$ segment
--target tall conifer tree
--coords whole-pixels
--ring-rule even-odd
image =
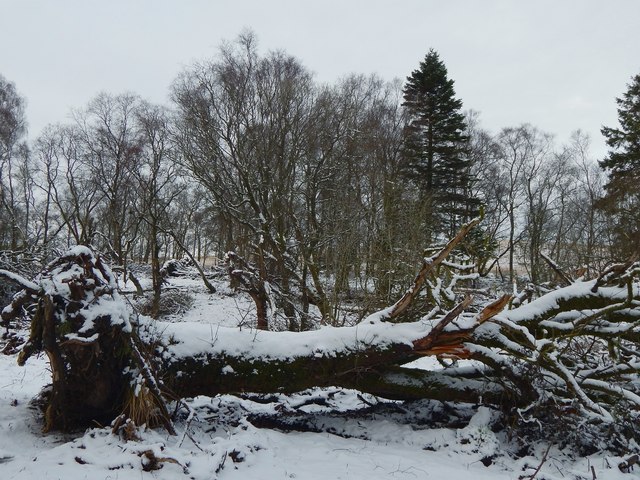
[[[415,71],[408,77],[403,91],[404,97],[403,106],[407,109],[408,119],[404,134],[405,174],[418,185],[426,211],[426,228],[429,236],[440,233],[450,235],[455,232],[461,223],[477,213],[480,202],[470,196],[470,156],[468,150],[468,139],[464,116],[461,112],[463,102],[456,98],[452,80],[448,78],[447,69],[435,50],[431,49]]]
[[[633,78],[622,98],[617,98],[619,128],[604,127],[600,130],[606,138],[607,144],[610,148],[608,155],[600,164],[608,173],[608,180],[605,197],[602,201],[602,205],[606,211],[611,212],[614,223],[615,245],[617,254],[623,257],[636,253],[640,253],[640,73]]]

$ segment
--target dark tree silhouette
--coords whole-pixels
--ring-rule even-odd
[[[444,233],[448,236],[452,236],[460,225],[476,213],[480,202],[470,196],[470,169],[471,157],[468,151],[467,127],[464,116],[461,112],[462,102],[455,97],[454,82],[448,78],[447,69],[435,50],[431,49],[420,64],[419,68],[410,75],[404,88],[404,105],[408,113],[408,123],[405,128],[404,149],[407,176],[416,182],[420,189],[422,199],[426,202],[427,228],[429,233]]]
[[[632,78],[632,82],[628,85],[628,89],[621,98],[617,98],[619,128],[604,127],[600,130],[606,138],[607,144],[610,148],[608,156],[599,163],[608,173],[608,182],[606,186],[606,195],[602,202],[603,208],[612,214],[615,222],[616,253],[622,257],[626,257],[640,250],[640,193],[638,186],[640,179],[640,74]]]

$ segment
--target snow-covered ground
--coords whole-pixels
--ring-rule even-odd
[[[430,409],[446,415],[437,402],[405,406],[348,390],[317,389],[290,396],[278,395],[239,398],[229,395],[188,399],[176,409],[177,436],[171,436],[161,429],[138,428],[135,439],[127,440],[111,433],[111,428],[99,426],[76,435],[41,434],[40,413],[31,401],[50,380],[46,357],[31,358],[25,367],[16,366],[16,355],[0,355],[0,479],[192,479],[196,480],[221,479],[508,479],[531,478],[552,480],[581,479],[627,479],[640,477],[640,469],[623,475],[616,467],[623,459],[600,452],[588,458],[581,458],[553,447],[549,450],[546,442],[528,446],[528,455],[520,458],[515,451],[522,448],[490,428],[493,414],[487,407],[469,406],[461,409],[459,428],[442,428],[435,422],[425,421]],[[189,286],[194,296],[191,309],[183,316],[183,320],[231,326],[242,324],[250,313],[251,301],[242,295],[228,296],[226,286],[220,283],[219,293],[208,295],[196,280],[172,279],[173,286]],[[437,368],[433,361],[426,359],[411,366],[415,368]],[[304,428],[295,423],[300,417],[305,419]],[[629,446],[632,453],[638,446]]]

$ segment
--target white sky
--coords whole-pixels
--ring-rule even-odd
[[[166,102],[170,84],[182,69],[197,60],[214,57],[222,40],[232,40],[246,27],[256,32],[262,52],[280,48],[298,57],[322,81],[331,82],[348,73],[379,73],[384,79],[404,78],[416,68],[430,47],[436,48],[455,82],[457,94],[467,108],[480,111],[483,126],[493,131],[527,122],[556,135],[559,141],[565,141],[573,130],[580,128],[592,135],[594,155],[601,156],[606,150],[599,132],[601,125],[617,126],[615,98],[621,96],[633,75],[640,73],[640,0],[234,0],[0,0],[0,73],[13,83],[28,102],[27,112],[32,139],[47,124],[67,120],[70,109],[84,106],[99,91],[118,93],[130,90],[152,101]]]

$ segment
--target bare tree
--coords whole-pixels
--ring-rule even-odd
[[[96,231],[98,235],[94,240],[103,250],[108,251],[114,256],[117,263],[126,267],[127,258],[132,249],[137,237],[140,220],[134,215],[132,206],[137,198],[131,173],[137,166],[142,150],[142,140],[135,124],[135,111],[140,102],[138,96],[127,94],[114,96],[102,93],[92,100],[84,110],[75,112],[76,131],[83,150],[81,160],[82,165],[87,175],[91,175],[94,189],[100,192],[102,199],[99,211],[101,229]]]
[[[508,233],[509,281],[513,282],[515,275],[515,263],[516,243],[519,239],[517,222],[520,216],[520,210],[525,201],[524,196],[524,186],[522,181],[529,156],[529,151],[530,144],[529,140],[531,127],[527,125],[523,125],[517,128],[506,128],[501,131],[496,138],[499,148],[498,162],[499,172],[500,183],[504,184],[505,190],[500,197],[500,201],[508,222]]]
[[[390,221],[396,212],[406,210],[401,201],[403,188],[393,187],[398,170],[402,118],[399,84],[390,85],[373,76],[352,75],[332,87],[315,85],[309,72],[295,59],[279,52],[259,56],[253,35],[244,35],[234,44],[224,46],[217,61],[195,67],[181,75],[174,88],[174,98],[179,110],[180,152],[190,173],[208,192],[212,209],[219,217],[219,235],[230,238],[227,249],[253,263],[261,281],[268,282],[288,328],[299,328],[310,303],[315,304],[325,322],[337,322],[340,297],[352,295],[353,281],[365,268],[366,276],[379,278],[396,269],[388,266],[398,257],[395,240],[409,230],[397,228]],[[379,251],[383,239],[391,234],[394,238],[387,245],[386,252]]]
[[[499,244],[507,235],[506,230],[509,217],[507,208],[509,204],[506,199],[509,189],[505,182],[501,181],[504,174],[501,154],[504,153],[497,141],[491,133],[480,126],[480,113],[472,110],[466,113],[467,130],[469,138],[468,153],[472,156],[470,177],[472,180],[470,197],[480,199],[483,207],[483,221],[476,234],[471,232],[473,242],[467,248],[481,275],[487,275],[492,269],[509,250]]]
[[[308,151],[309,127],[315,119],[312,115],[314,94],[310,74],[293,58],[277,51],[259,59],[253,35],[248,34],[240,37],[236,44],[224,46],[219,61],[196,67],[182,76],[174,87],[174,97],[179,108],[181,133],[179,139],[183,160],[190,173],[206,188],[214,207],[225,221],[221,226],[233,229],[233,249],[238,248],[240,256],[253,258],[261,281],[273,284],[288,323],[292,326],[296,312],[290,298],[291,282],[300,283],[297,249],[301,238],[294,219],[300,212],[301,200],[300,195],[301,168]],[[325,316],[329,314],[326,309],[321,313]],[[327,304],[320,301],[321,309]],[[266,326],[266,318],[260,323]]]
[[[565,233],[560,241],[565,243],[566,254],[561,257],[560,252],[561,246],[557,247],[559,259],[564,258],[565,265],[584,270],[584,275],[591,277],[605,268],[606,262],[613,258],[611,233],[613,232],[607,216],[597,205],[604,194],[605,174],[591,156],[590,151],[590,138],[583,132],[577,131],[572,134],[569,144],[565,148],[565,153],[569,158],[572,164],[572,175],[571,182],[573,186],[572,193],[567,204],[567,214],[571,220]]]
[[[50,219],[58,215],[60,224],[66,227],[67,239],[63,244],[67,245],[71,243],[83,245],[91,245],[97,227],[96,222],[97,211],[104,197],[100,189],[96,187],[92,173],[87,170],[85,160],[86,151],[81,135],[74,126],[53,126],[46,129],[36,142],[36,154],[39,161],[42,179],[39,183],[41,189],[46,195],[45,211],[47,239],[53,234],[48,227]]]
[[[13,84],[0,75],[0,217],[2,225],[0,229],[1,239],[0,243],[6,248],[16,250],[24,244],[27,240],[24,217],[28,208],[29,183],[31,179],[24,176],[28,173],[29,151],[24,140],[26,134],[25,101],[19,94]]]
[[[178,164],[175,160],[175,151],[171,142],[170,129],[170,118],[166,109],[142,101],[135,111],[135,119],[142,150],[138,161],[127,165],[129,175],[134,179],[137,201],[133,203],[136,213],[147,225],[152,275],[153,298],[150,316],[157,317],[159,311],[162,282],[160,254],[162,246],[162,238],[166,236],[166,231],[171,229],[170,211],[172,203],[178,196],[185,183],[180,177]]]
[[[530,280],[535,284],[540,283],[541,277],[541,259],[540,255],[549,235],[551,222],[554,216],[553,203],[556,198],[558,184],[566,177],[568,164],[565,158],[560,156],[554,158],[552,136],[530,127],[525,130],[525,161],[522,178],[525,201],[524,219],[526,227],[524,231],[522,248],[526,255]]]

